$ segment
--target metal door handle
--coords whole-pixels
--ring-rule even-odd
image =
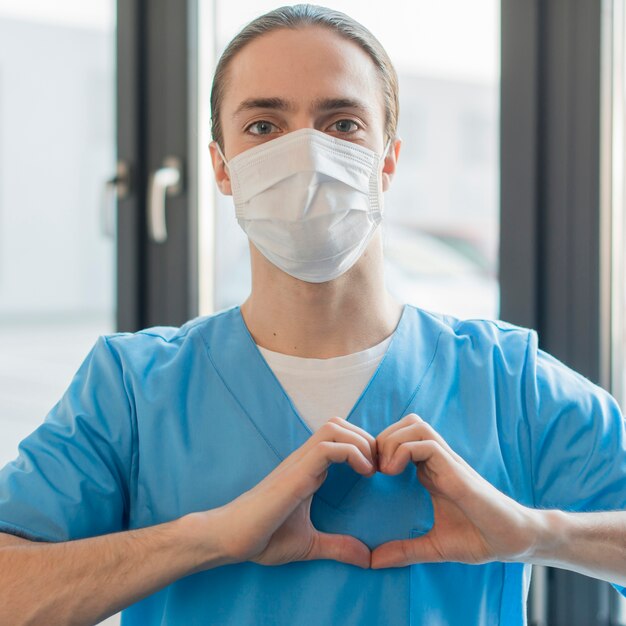
[[[180,194],[182,190],[182,160],[176,157],[167,157],[163,162],[163,166],[151,174],[148,187],[148,209],[147,213],[148,223],[148,232],[151,239],[158,243],[166,242],[167,236],[165,209],[166,196],[174,196]]]
[[[111,238],[115,236],[114,220],[115,210],[115,199],[125,199],[130,193],[130,169],[126,161],[118,161],[116,165],[116,171],[115,176],[105,182],[101,208],[101,229],[104,236]]]

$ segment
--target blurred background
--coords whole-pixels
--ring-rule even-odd
[[[250,285],[247,240],[235,220],[231,199],[216,193],[207,145],[211,139],[209,94],[214,65],[225,45],[247,21],[280,4],[253,0],[89,0],[0,0],[0,467],[17,455],[18,442],[36,427],[59,398],[98,335],[156,325],[173,325],[243,302]],[[561,2],[486,0],[336,1],[329,4],[369,26],[390,54],[400,77],[400,137],[404,140],[398,172],[386,197],[384,232],[387,284],[398,298],[427,309],[462,317],[501,318],[538,330],[543,347],[623,399],[624,377],[623,139],[624,6],[619,0]],[[569,573],[534,567],[529,618],[535,626],[626,624],[626,613],[609,585]],[[178,172],[180,185],[161,186],[159,181]],[[165,196],[163,212],[151,198]]]

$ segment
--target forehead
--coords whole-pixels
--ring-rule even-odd
[[[249,98],[260,97],[279,97],[304,104],[327,97],[363,99],[374,107],[376,102],[383,112],[383,100],[380,75],[372,59],[358,44],[343,37],[327,28],[316,26],[309,26],[293,29],[279,29],[260,36],[245,46],[232,60],[228,69],[222,112],[227,116],[232,113],[240,102]]]

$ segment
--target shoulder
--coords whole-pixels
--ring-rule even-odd
[[[439,351],[454,351],[458,353],[480,361],[484,359],[492,359],[524,361],[537,352],[537,335],[534,330],[513,324],[497,319],[475,318],[465,319],[413,307],[421,325],[429,335],[438,335]]]
[[[144,369],[164,366],[167,362],[184,361],[186,356],[192,358],[199,350],[203,350],[207,339],[215,330],[216,326],[224,327],[232,323],[238,307],[233,307],[207,316],[201,316],[191,319],[180,326],[158,326],[148,327],[135,332],[120,332],[103,335],[98,339],[95,348],[109,351],[122,369]]]
[[[608,416],[612,414],[621,418],[620,409],[616,400],[609,392],[580,373],[568,366],[552,355],[538,348],[529,364],[528,387],[529,403],[534,405],[537,413],[542,413],[548,416],[557,414],[568,413],[571,417],[575,414],[587,420],[594,420],[600,415]]]
[[[496,319],[460,319],[453,316],[421,311],[421,314],[430,318],[429,323],[440,328],[443,350],[452,346],[461,362],[464,356],[479,367],[489,366],[500,371],[502,376],[519,378],[522,387],[525,391],[527,402],[539,410],[556,402],[565,405],[579,404],[590,410],[594,405],[612,403],[613,399],[608,392],[539,347],[537,331]]]

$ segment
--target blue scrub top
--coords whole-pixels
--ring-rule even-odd
[[[264,360],[245,325],[238,306],[214,315],[193,319],[179,328],[160,327],[99,337],[63,396],[39,427],[19,444],[19,456],[0,471],[0,530],[43,541],[63,541],[155,525],[194,512],[224,505],[255,485],[312,434]],[[346,419],[374,435],[412,411],[433,426],[463,458],[496,487],[525,506],[579,511],[626,509],[626,442],[623,416],[612,396],[537,348],[537,333],[501,322],[457,319],[406,306],[383,361]],[[182,578],[123,611],[122,626],[265,625],[410,625],[525,624],[525,608],[531,565],[496,562],[480,565],[441,562],[371,571],[325,559],[270,567],[247,562],[219,567]],[[432,504],[411,463],[400,476],[361,477],[346,464],[335,464],[310,507],[312,522],[321,531],[352,534],[372,548],[386,541],[425,534],[432,525]]]

